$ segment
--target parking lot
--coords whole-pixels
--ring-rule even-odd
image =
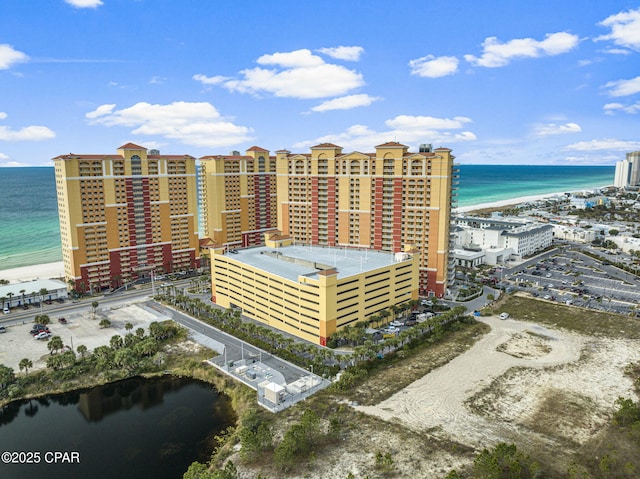
[[[509,291],[521,291],[545,300],[561,302],[570,305],[625,314],[635,314],[640,300],[640,281],[606,262],[601,262],[577,251],[563,249],[549,257],[522,267],[503,271],[501,279],[503,288]]]
[[[99,310],[95,316],[87,309],[69,314],[64,314],[67,324],[59,324],[57,316],[51,318],[51,322],[49,326],[52,336],[60,336],[65,345],[75,350],[82,344],[90,351],[101,345],[109,345],[110,338],[117,334],[124,336],[128,332],[125,328],[125,323],[131,323],[133,327],[132,332],[139,328],[144,328],[147,333],[150,322],[168,319],[140,305],[133,304],[114,308]],[[26,321],[19,324],[13,324],[6,327],[6,332],[0,334],[0,364],[13,368],[15,372],[19,371],[19,362],[24,358],[31,359],[34,369],[46,368],[46,360],[50,353],[46,339],[40,340],[34,339],[30,332],[33,326],[33,321]],[[102,329],[99,324],[102,319],[107,319],[111,322],[111,326]]]

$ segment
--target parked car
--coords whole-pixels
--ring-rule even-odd
[[[400,321],[396,320],[390,322],[390,326],[395,327],[399,327],[404,325],[404,323]]]
[[[47,331],[42,331],[34,336],[34,338],[38,340],[45,339],[51,337],[51,333]]]
[[[10,310],[8,306],[5,306],[3,309],[3,313],[5,314],[9,314],[10,312]]]
[[[500,313],[499,317],[501,320],[505,320],[509,318],[509,314],[505,312],[501,313]]]
[[[32,329],[30,332],[31,335],[36,335],[41,332],[50,332],[48,327],[44,325],[36,324]]]
[[[62,324],[67,324],[67,322],[66,318],[62,317],[60,317],[59,319],[58,317],[58,322]]]
[[[0,333],[5,333],[7,330],[5,326],[0,326]]]

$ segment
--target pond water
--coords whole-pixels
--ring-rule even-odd
[[[235,421],[235,415],[231,407],[231,401],[208,384],[188,379],[165,377],[152,379],[135,378],[85,390],[11,403],[0,411],[0,478],[36,479],[79,478],[180,478],[193,461],[207,462],[214,446],[213,437]]]

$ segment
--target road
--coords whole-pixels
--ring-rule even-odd
[[[277,357],[250,344],[179,311],[151,301],[148,306],[161,312],[188,329],[197,333],[202,334],[221,345],[220,355],[211,361],[220,366],[241,360],[253,357],[274,371],[282,375],[287,384],[293,382],[304,376],[309,376],[310,372]]]

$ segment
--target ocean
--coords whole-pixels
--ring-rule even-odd
[[[60,261],[62,257],[54,172],[53,167],[25,167],[21,168],[0,168],[0,270]],[[462,207],[526,196],[594,188],[613,184],[614,166],[536,166],[514,165],[460,165],[460,179],[458,193],[458,206]]]

